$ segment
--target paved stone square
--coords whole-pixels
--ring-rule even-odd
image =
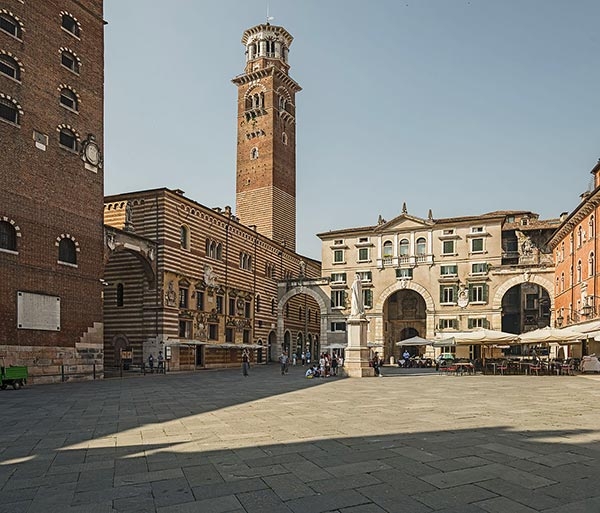
[[[107,512],[206,513],[318,513],[325,512],[358,513],[495,512],[597,513],[600,509],[600,417],[598,410],[600,380],[599,376],[448,376],[386,368],[384,378],[354,379],[304,379],[301,366],[282,377],[276,365],[253,367],[245,379],[238,370],[143,376],[83,383],[38,386],[0,392],[2,427],[0,434],[0,513],[103,513]]]

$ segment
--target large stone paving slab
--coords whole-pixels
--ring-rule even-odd
[[[520,512],[569,513],[600,511],[600,491],[597,478],[600,468],[600,414],[595,413],[600,377],[479,376],[451,377],[428,373],[415,375],[388,368],[383,379],[303,379],[302,367],[292,368],[289,375],[281,376],[276,366],[254,367],[250,377],[243,379],[239,370],[177,374],[34,387],[0,392],[0,404],[5,418],[0,436],[0,513],[79,512],[218,513],[334,512],[355,513],[443,513]]]

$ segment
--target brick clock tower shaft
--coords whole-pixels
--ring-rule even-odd
[[[238,89],[236,205],[236,214],[244,225],[256,225],[259,232],[295,251],[296,239],[296,146],[295,94],[302,89],[289,75],[288,53],[293,37],[283,28],[266,23],[246,30],[241,40],[246,50],[246,64],[244,73],[232,80]]]

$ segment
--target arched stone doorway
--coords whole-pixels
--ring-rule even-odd
[[[288,356],[291,354],[291,335],[289,331],[286,331],[284,335],[283,350]]]
[[[384,354],[386,359],[393,355],[398,360],[402,353],[402,346],[396,345],[396,343],[408,338],[415,336],[421,333],[426,333],[427,317],[427,307],[425,299],[416,291],[408,289],[399,290],[391,294],[384,303],[383,311],[384,327]]]
[[[269,362],[273,362],[277,361],[279,355],[277,353],[277,337],[275,331],[270,331],[268,338],[268,356]]]
[[[541,286],[535,283],[527,282],[512,286],[502,297],[502,331],[510,333],[519,334],[548,326],[550,325],[551,305],[551,301],[549,292]]]

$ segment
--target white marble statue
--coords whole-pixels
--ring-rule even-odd
[[[361,316],[365,313],[364,309],[362,289],[362,282],[357,276],[352,284],[351,295],[351,316],[354,317]]]

